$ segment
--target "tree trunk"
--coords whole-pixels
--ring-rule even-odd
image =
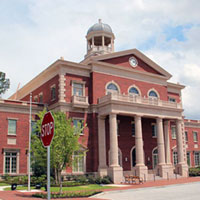
[[[60,195],[63,191],[62,190],[62,181],[61,172],[62,171],[58,170],[58,177],[60,188],[59,194],[60,192]]]

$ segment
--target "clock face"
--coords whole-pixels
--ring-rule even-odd
[[[136,67],[138,64],[137,59],[134,57],[130,57],[129,60],[129,62],[132,67]]]

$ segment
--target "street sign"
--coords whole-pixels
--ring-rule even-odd
[[[51,113],[52,112],[48,112],[44,115],[41,127],[41,139],[44,147],[47,147],[47,199],[49,200],[51,199],[50,188],[50,145],[54,135],[54,119]]]
[[[54,135],[54,119],[51,113],[52,112],[48,112],[44,115],[41,128],[41,139],[43,143],[44,147],[50,146],[52,139]]]

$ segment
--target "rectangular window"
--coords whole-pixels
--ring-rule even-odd
[[[131,123],[131,131],[133,138],[135,135],[135,122],[133,120]]]
[[[200,153],[199,152],[195,152],[194,154],[195,166],[200,166]]]
[[[185,131],[185,141],[188,142],[188,133],[189,132]]]
[[[40,93],[39,96],[39,103],[43,103],[43,93]]]
[[[79,83],[78,83],[73,83],[73,95],[76,96],[84,96],[83,87],[84,89],[83,84]]]
[[[75,133],[80,132],[81,129],[81,133],[79,134],[83,135],[83,119],[73,119],[73,124],[75,128]]]
[[[79,153],[74,153],[73,158],[73,160],[72,171],[76,173],[83,173],[84,171],[84,156],[77,154]]]
[[[51,100],[55,100],[56,98],[56,86],[54,85],[52,86],[51,87]]]
[[[190,159],[190,152],[187,152],[187,163],[189,167],[191,162]]]
[[[15,152],[5,152],[5,173],[8,174],[16,174],[17,172],[17,153]]]
[[[38,102],[38,96],[34,96],[34,102]]]
[[[175,150],[173,153],[173,164],[176,165],[178,164],[178,154]]]
[[[17,121],[18,120],[10,119],[8,121],[8,135],[16,135],[16,127]]]
[[[176,126],[174,125],[170,127],[172,128],[171,129],[172,139],[176,139]]]
[[[171,97],[168,97],[168,100],[171,102],[176,102],[176,99]]]
[[[193,136],[194,142],[198,142],[198,134],[195,130],[195,132],[193,132]]]
[[[152,137],[157,137],[157,127],[155,123],[152,123],[151,127],[152,125]]]

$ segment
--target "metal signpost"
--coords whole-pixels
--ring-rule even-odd
[[[48,112],[44,115],[41,128],[41,139],[44,147],[47,147],[47,199],[50,200],[50,145],[54,135],[54,119],[51,113],[52,112]]]

